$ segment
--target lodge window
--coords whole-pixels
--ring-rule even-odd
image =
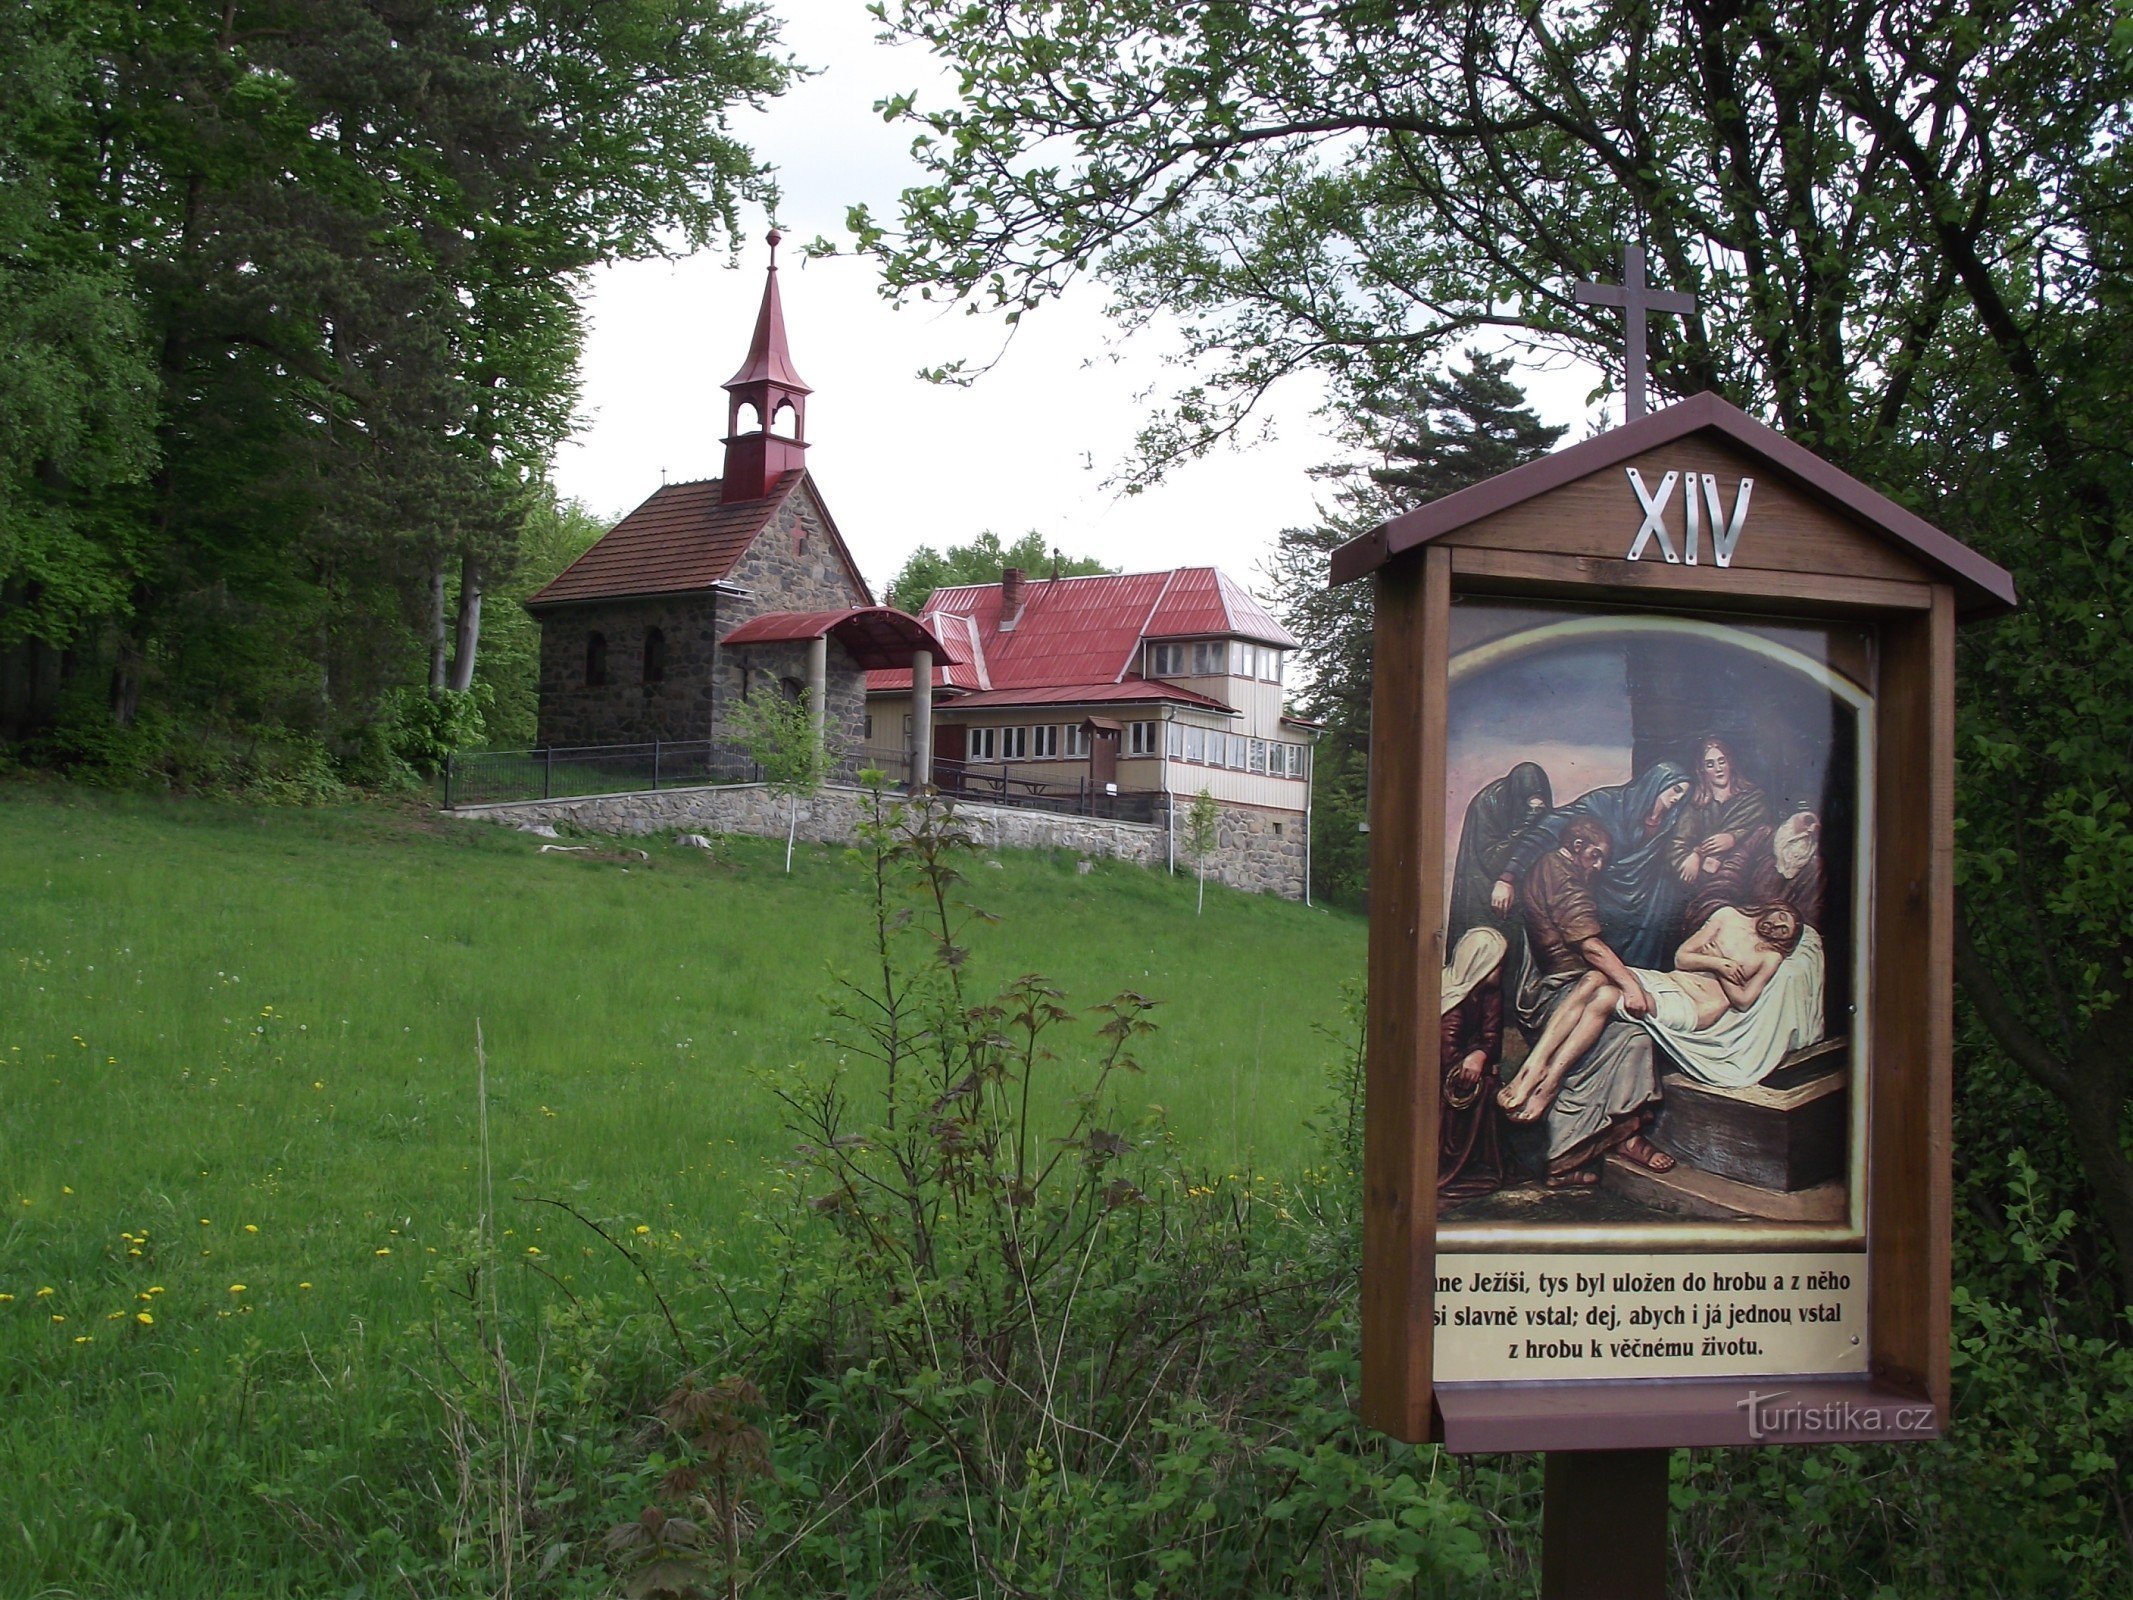
[[[1129,723],[1129,754],[1136,756],[1152,756],[1160,753],[1159,734],[1159,724],[1151,721]]]
[[[1231,734],[1226,736],[1226,765],[1233,770],[1247,770],[1249,740],[1243,736]]]
[[[1183,759],[1192,762],[1201,762],[1205,760],[1206,738],[1206,730],[1197,726],[1185,725],[1183,729]]]
[[[1193,676],[1222,676],[1226,669],[1229,646],[1223,641],[1200,642],[1192,646],[1193,662]]]
[[[967,730],[966,756],[969,761],[986,761],[995,759],[997,750],[997,729],[986,727],[972,727]]]
[[[1028,728],[1018,726],[999,729],[1002,759],[1026,759],[1028,755]]]
[[[871,714],[864,716],[864,723],[863,736],[868,740],[872,739],[874,731],[874,718]]]
[[[1074,724],[1066,726],[1065,753],[1070,758],[1085,758],[1089,752],[1089,731],[1085,726]]]
[[[1151,675],[1157,677],[1171,677],[1188,675],[1190,668],[1190,647],[1184,644],[1158,644],[1150,647],[1151,665]]]
[[[1057,725],[1040,725],[1032,730],[1034,736],[1033,753],[1037,758],[1057,758],[1059,754],[1061,728]]]
[[[607,682],[607,643],[604,633],[596,631],[589,634],[586,641],[584,676],[585,684],[588,688],[605,686]]]
[[[1184,746],[1184,731],[1182,725],[1173,722],[1169,724],[1168,743],[1168,753],[1173,759],[1182,758]]]
[[[666,675],[666,644],[662,630],[656,626],[647,630],[644,641],[642,667],[642,683],[649,685],[662,683]]]

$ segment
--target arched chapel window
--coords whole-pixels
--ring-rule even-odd
[[[607,642],[603,633],[596,631],[588,635],[586,643],[585,666],[585,683],[587,687],[601,687],[607,683]]]
[[[647,630],[644,642],[642,680],[646,685],[662,683],[666,675],[666,647],[663,631],[656,626]]]

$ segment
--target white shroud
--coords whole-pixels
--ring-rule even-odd
[[[1708,1030],[1680,1031],[1662,1026],[1653,1018],[1638,1019],[1671,1059],[1699,1081],[1722,1087],[1744,1087],[1762,1082],[1790,1052],[1820,1041],[1824,1024],[1824,948],[1816,929],[1803,926],[1798,946],[1781,963],[1756,1000],[1746,1011],[1727,1009]]]

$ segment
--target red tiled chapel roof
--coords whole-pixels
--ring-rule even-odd
[[[803,470],[783,473],[769,495],[732,504],[722,503],[719,479],[664,484],[526,603],[529,609],[580,601],[678,593],[708,589],[727,577],[804,476]]]

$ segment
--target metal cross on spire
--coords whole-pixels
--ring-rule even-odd
[[[1625,421],[1639,419],[1647,413],[1647,313],[1653,311],[1686,315],[1696,310],[1696,298],[1689,293],[1653,290],[1647,286],[1644,274],[1644,253],[1642,247],[1630,244],[1623,247],[1622,284],[1612,285],[1580,281],[1575,288],[1575,299],[1580,304],[1620,307],[1625,310],[1626,330],[1625,361]]]

